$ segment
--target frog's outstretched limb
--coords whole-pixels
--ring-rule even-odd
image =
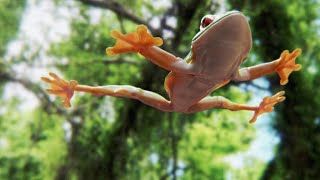
[[[197,103],[189,108],[187,112],[190,113],[194,112],[201,111],[213,108],[219,108],[228,109],[233,111],[244,110],[254,111],[254,115],[253,116],[249,122],[254,123],[259,115],[270,112],[273,110],[273,106],[279,102],[285,101],[285,97],[282,95],[286,92],[282,91],[278,93],[271,97],[265,97],[259,106],[252,106],[244,104],[241,104],[235,103],[221,96],[219,96],[207,97]]]
[[[117,41],[113,47],[106,48],[106,53],[109,55],[115,55],[125,53],[139,53],[158,66],[169,71],[178,72],[186,74],[197,74],[199,70],[193,69],[192,65],[188,63],[181,58],[177,57],[172,54],[155,46],[161,46],[163,43],[162,39],[158,37],[153,37],[148,31],[146,26],[142,25],[137,25],[136,32],[125,34],[125,35],[118,31],[112,31],[111,34]]]
[[[51,85],[51,89],[47,89],[47,93],[55,95],[64,99],[62,103],[64,107],[71,107],[70,101],[75,91],[82,92],[90,93],[94,95],[101,96],[106,96],[123,97],[127,98],[136,99],[146,104],[163,111],[174,111],[170,101],[167,100],[163,97],[153,92],[141,89],[133,86],[125,85],[111,85],[94,87],[83,85],[78,85],[77,81],[72,80],[70,81],[66,81],[62,79],[57,75],[53,73],[49,73],[49,77],[42,77],[41,79]]]
[[[238,73],[233,77],[233,80],[238,81],[246,81],[251,80],[265,76],[272,73],[277,72],[280,77],[280,85],[284,85],[288,82],[288,78],[290,74],[294,71],[298,71],[302,68],[301,64],[295,64],[295,61],[297,57],[301,54],[301,50],[302,49],[298,48],[291,53],[290,54],[288,50],[283,51],[278,59],[271,62],[265,63],[250,67],[240,69]]]

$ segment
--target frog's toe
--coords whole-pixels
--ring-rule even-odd
[[[115,30],[111,32],[111,36],[118,40],[116,42],[114,46],[115,47],[112,47],[106,48],[106,53],[109,55],[115,55],[123,53],[133,52],[137,52],[137,45],[135,41],[133,40],[137,39],[133,36],[137,36],[133,33],[125,35],[124,35],[120,32]]]
[[[139,49],[136,46],[129,44],[126,42],[120,40],[119,39],[114,47],[112,47],[106,48],[106,54],[111,55],[115,55],[125,53],[134,52],[138,52]]]
[[[137,31],[139,38],[141,47],[142,46],[148,47],[155,46],[161,46],[163,44],[163,40],[162,39],[158,37],[153,37],[149,32],[148,34],[147,27],[144,25],[138,25],[137,27]]]

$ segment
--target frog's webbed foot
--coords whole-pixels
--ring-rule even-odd
[[[111,32],[111,36],[118,40],[114,46],[115,47],[110,47],[106,49],[106,53],[109,55],[114,55],[123,53],[134,52],[139,52],[141,48],[143,48],[155,46],[161,46],[163,43],[162,39],[158,37],[154,37],[150,34],[148,33],[147,28],[146,26],[142,25],[138,25],[136,29],[136,32],[125,34],[125,35],[120,32],[116,30],[115,30]]]
[[[295,64],[295,61],[297,57],[301,54],[301,50],[302,49],[298,48],[291,53],[290,54],[288,50],[286,50],[281,53],[279,62],[277,66],[276,71],[280,77],[280,83],[281,85],[285,85],[288,81],[288,78],[292,71],[298,71],[302,68],[301,64]]]
[[[279,92],[271,97],[265,97],[255,112],[252,118],[249,122],[252,123],[254,123],[259,115],[273,111],[274,107],[272,107],[276,104],[285,100],[285,97],[283,96],[285,93],[285,92],[283,91]]]
[[[66,107],[71,107],[71,105],[70,101],[74,93],[75,88],[78,84],[78,82],[73,80],[69,81],[66,81],[62,79],[57,75],[53,73],[50,72],[49,75],[53,78],[45,77],[41,77],[42,80],[50,84],[51,85],[51,89],[47,89],[46,91],[50,94],[53,94],[64,99],[65,100],[61,103]]]

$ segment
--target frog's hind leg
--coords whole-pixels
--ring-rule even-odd
[[[42,80],[50,84],[52,89],[47,89],[47,93],[53,94],[60,97],[64,99],[63,104],[66,107],[70,107],[71,105],[70,101],[75,91],[90,93],[94,95],[101,96],[109,96],[129,98],[138,100],[148,105],[161,110],[171,112],[173,109],[171,102],[167,100],[163,97],[158,94],[132,86],[126,85],[112,85],[93,87],[92,86],[80,85],[74,80],[66,81],[62,79],[54,73],[48,73],[52,78],[46,77],[42,77]]]
[[[111,85],[94,87],[88,86],[80,85],[75,88],[76,91],[86,92],[99,96],[108,96],[121,97],[135,99],[140,101],[148,105],[163,111],[170,112],[173,110],[172,106],[170,101],[167,100],[163,97],[156,93],[132,86],[128,85]]]
[[[255,122],[258,116],[264,113],[270,112],[273,110],[273,106],[279,102],[283,101],[286,98],[282,95],[284,95],[284,91],[282,91],[278,93],[271,97],[265,97],[262,101],[259,106],[252,106],[244,104],[240,104],[233,102],[228,99],[221,96],[219,96],[207,97],[202,100],[189,108],[187,112],[188,113],[189,113],[206,110],[212,108],[219,108],[228,109],[232,111],[245,110],[254,111],[254,115],[253,116],[249,122],[251,123]]]

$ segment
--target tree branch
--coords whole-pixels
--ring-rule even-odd
[[[130,12],[119,3],[112,0],[78,0],[81,2],[85,4],[90,5],[96,7],[107,9],[111,10],[119,16],[125,18],[134,22],[138,24],[143,24],[147,26],[152,33],[152,34],[159,35],[160,33],[160,31],[156,29],[155,29],[146,21],[142,19]]]

